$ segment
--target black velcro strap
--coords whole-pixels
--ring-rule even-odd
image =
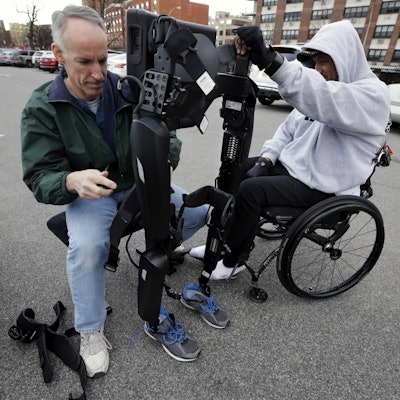
[[[174,59],[181,55],[187,50],[194,47],[198,41],[190,29],[186,28],[178,28],[178,29],[170,33],[164,43],[164,46],[172,58]]]
[[[277,51],[270,65],[266,68],[265,67],[265,72],[270,76],[272,76],[282,65],[284,61],[284,57],[279,53]]]
[[[220,212],[220,217],[218,223],[219,226],[224,227],[231,214],[234,204],[234,197],[230,194],[219,189],[215,187],[209,186],[205,186],[189,194],[184,196],[184,201],[182,206],[179,212],[179,216],[183,215],[184,207],[189,207],[191,208],[207,204]]]
[[[216,87],[214,82],[214,90],[207,90],[200,86],[198,80],[203,74],[208,73],[207,69],[198,54],[198,50],[194,47],[197,43],[197,39],[189,28],[180,28],[171,32],[170,32],[164,44],[164,47],[172,59],[178,61],[179,57],[179,62],[194,81],[198,83],[198,84],[207,97],[212,92],[211,98],[213,98]]]
[[[56,316],[56,318],[50,326],[35,320],[35,312],[30,308],[23,310],[17,319],[16,326],[11,327],[9,332],[10,336],[14,339],[26,342],[30,342],[36,339],[41,368],[42,368],[43,378],[45,383],[51,382],[53,375],[53,369],[50,361],[49,352],[50,351],[57,355],[67,366],[78,373],[83,391],[82,395],[77,400],[86,400],[85,388],[87,383],[87,376],[84,362],[79,353],[73,346],[65,333],[58,333],[60,322],[61,314],[65,311],[65,307],[60,300],[53,306]],[[10,334],[17,332],[20,336]],[[70,393],[69,399],[74,400]]]
[[[110,228],[110,245],[109,256],[105,265],[105,269],[115,272],[118,266],[119,258],[119,246],[121,238],[129,232],[135,230],[135,225],[139,225],[139,216],[140,208],[137,196],[137,189],[135,184],[131,189],[129,193],[120,206]]]

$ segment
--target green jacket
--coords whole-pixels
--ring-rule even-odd
[[[69,203],[78,196],[67,192],[65,184],[66,176],[73,171],[88,169],[104,170],[108,165],[109,177],[119,185],[117,191],[128,189],[134,184],[134,179],[129,137],[133,106],[125,100],[126,96],[131,96],[129,86],[124,84],[125,98],[116,90],[117,76],[108,72],[116,106],[115,119],[115,140],[117,157],[115,157],[94,120],[77,102],[69,93],[63,81],[64,76],[60,73],[55,80],[41,86],[33,92],[22,113],[21,126],[21,135],[23,180],[39,202],[59,205]],[[181,146],[181,141],[177,138],[174,130],[171,134],[169,159],[174,169],[178,165]]]

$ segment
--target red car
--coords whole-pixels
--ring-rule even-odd
[[[45,71],[49,71],[51,73],[55,73],[53,72],[58,71],[58,62],[51,51],[45,51],[41,57],[40,56],[39,67],[40,69]]]

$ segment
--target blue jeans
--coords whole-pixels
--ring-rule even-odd
[[[117,205],[127,196],[128,191],[114,193],[108,197],[104,197],[98,200],[86,200],[78,197],[66,207],[66,217],[69,239],[69,246],[67,254],[67,274],[72,297],[75,307],[75,328],[78,332],[87,333],[98,331],[104,324],[106,318],[105,299],[106,273],[104,265],[108,258],[109,244],[110,246],[109,230],[117,211]],[[184,213],[183,240],[187,240],[202,227],[206,224],[207,205],[194,208],[186,208]],[[171,183],[174,192],[171,196],[171,201],[176,205],[177,213],[182,203],[182,194],[187,192]]]

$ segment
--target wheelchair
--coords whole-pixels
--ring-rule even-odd
[[[376,206],[365,198],[354,196],[339,196],[323,200],[307,210],[272,207],[265,209],[260,224],[258,236],[271,240],[280,238],[280,244],[262,262],[257,270],[245,263],[252,277],[252,287],[249,292],[250,299],[261,302],[266,300],[266,293],[256,285],[260,275],[273,259],[277,258],[277,273],[282,286],[293,294],[303,297],[314,298],[325,298],[337,295],[351,288],[367,275],[379,258],[384,244],[384,226],[382,216]],[[268,231],[264,228],[264,224],[273,224],[276,228],[276,232]]]
[[[268,207],[264,209],[259,224],[257,237],[271,241],[280,240],[279,245],[270,252],[257,269],[244,262],[252,277],[252,285],[248,293],[250,299],[257,302],[264,302],[267,298],[266,292],[257,286],[259,277],[268,265],[276,258],[277,275],[284,288],[294,295],[316,299],[327,298],[343,293],[357,284],[369,273],[378,260],[383,248],[385,235],[383,219],[379,210],[369,199],[373,194],[370,178],[360,188],[360,196],[344,195],[331,197],[322,201],[307,209],[291,207]],[[390,147],[385,142],[376,154],[374,172],[376,166],[389,166],[392,153]]]

